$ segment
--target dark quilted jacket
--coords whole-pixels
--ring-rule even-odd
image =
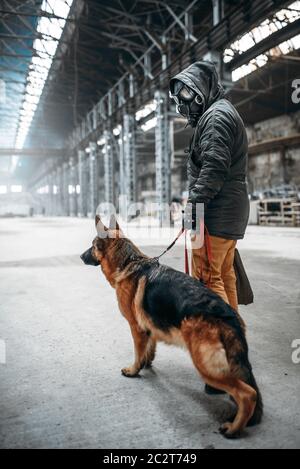
[[[244,237],[249,215],[249,203],[246,180],[248,143],[245,129],[242,119],[235,108],[224,96],[224,91],[219,82],[215,67],[210,62],[196,62],[173,78],[170,85],[172,90],[172,81],[177,78],[195,90],[204,99],[205,105],[204,112],[198,122],[191,140],[187,168],[189,187],[189,203],[205,203],[205,222],[210,234],[229,239],[240,239]]]

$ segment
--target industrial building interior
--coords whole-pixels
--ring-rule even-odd
[[[294,352],[300,345],[300,228],[300,1],[250,0],[0,0],[0,448],[232,448],[300,448],[300,423],[299,362]],[[124,228],[130,229],[131,237],[148,256],[158,256],[174,238],[188,194],[186,160],[192,130],[178,113],[169,96],[169,80],[198,59],[214,61],[228,99],[234,104],[245,124],[249,143],[247,180],[250,203],[250,216],[246,236],[237,244],[254,292],[254,304],[239,307],[246,324],[250,355],[265,401],[265,417],[260,426],[247,429],[241,440],[226,440],[215,430],[234,406],[227,396],[208,396],[203,393],[203,385],[185,351],[160,344],[153,369],[141,372],[141,379],[126,380],[119,370],[131,360],[132,346],[128,326],[120,315],[113,290],[96,269],[83,265],[79,257],[96,236],[94,217],[99,204],[113,205]],[[161,262],[183,271],[183,241],[179,241]],[[161,204],[173,205],[171,232],[166,230]],[[150,223],[159,235],[149,238],[144,228]]]

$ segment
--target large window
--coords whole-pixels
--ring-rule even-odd
[[[10,189],[12,193],[21,193],[22,191],[22,185],[11,185]]]

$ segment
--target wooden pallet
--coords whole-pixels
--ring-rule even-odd
[[[295,207],[293,207],[293,204],[300,205],[295,202],[295,199],[291,198],[287,198],[283,199],[279,198],[273,199],[264,199],[259,202],[258,207],[258,211],[259,225],[270,226],[300,226],[295,224],[295,219],[296,221],[299,214],[295,215]],[[300,216],[300,210],[299,213]]]
[[[292,208],[293,220],[294,226],[299,227],[300,227],[300,203],[298,202],[293,202],[292,204]]]

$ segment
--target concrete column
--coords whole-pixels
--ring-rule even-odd
[[[65,216],[69,216],[70,211],[69,206],[69,164],[66,162],[64,162],[62,168],[62,189],[63,209],[63,215]]]
[[[124,180],[123,185],[124,192],[127,196],[128,203],[136,203],[136,159],[135,136],[135,118],[133,115],[125,114],[123,120],[123,150],[124,162],[123,160],[124,167],[123,174],[121,173]]]
[[[41,195],[42,211],[42,215],[45,215],[47,210],[47,203],[48,195],[44,192],[42,192]],[[45,188],[46,186],[46,181],[44,176],[40,181],[40,186],[41,188]]]
[[[80,188],[79,199],[78,215],[81,217],[86,217],[88,212],[88,196],[89,198],[88,189],[88,184],[87,161],[85,153],[83,150],[79,150],[78,155],[78,176]]]
[[[97,173],[97,144],[94,142],[90,142],[89,147],[90,150],[88,159],[89,165],[89,198],[88,213],[90,217],[94,217],[96,213],[96,209],[98,204],[98,189],[97,184],[98,180]]]
[[[54,183],[53,176],[53,172],[51,172],[44,178],[43,183],[44,187],[47,187],[47,191],[45,195],[44,200],[45,215],[48,216],[53,216],[54,214],[54,196],[53,189]]]
[[[43,215],[47,216],[49,213],[49,187],[47,187],[48,183],[47,177],[44,177],[42,180],[42,187],[46,188],[45,189],[43,196]]]
[[[123,124],[119,137],[118,142],[119,164],[119,212],[122,218],[125,219],[126,217],[127,210],[126,187],[125,169],[124,154],[124,126]]]
[[[105,202],[114,204],[114,174],[113,169],[114,165],[113,158],[112,139],[111,132],[105,129],[104,134],[105,143],[103,148],[104,158],[104,172],[105,194]]]
[[[186,29],[185,34],[185,39],[186,41],[190,40],[190,37],[193,33],[193,15],[191,10],[187,11],[189,12],[185,12],[184,17],[184,21]]]
[[[57,215],[62,216],[63,214],[63,170],[62,166],[59,166],[57,169]]]
[[[129,76],[129,96],[131,99],[134,95],[135,91],[135,80],[133,75],[131,73]]]
[[[168,57],[166,45],[167,45],[167,39],[165,34],[164,34],[161,39],[162,43],[164,47],[163,51],[161,51],[162,53],[162,70],[165,70],[168,66]]]
[[[280,155],[281,175],[281,179],[283,184],[288,184],[289,182],[289,180],[287,172],[287,167],[286,150],[284,146],[280,148]]]
[[[51,173],[47,175],[45,179],[45,184],[47,188],[46,200],[45,202],[46,216],[52,216],[52,212],[53,206],[52,208],[53,200],[53,190],[52,179],[52,175]]]
[[[146,78],[153,78],[152,75],[152,70],[151,55],[149,54],[145,54],[144,57],[144,73]]]
[[[155,130],[155,150],[156,172],[156,184],[157,202],[159,205],[159,220],[161,225],[170,222],[169,213],[166,209],[166,203],[169,207],[171,196],[171,171],[170,166],[171,156],[170,133],[168,111],[167,106],[168,98],[166,93],[159,90],[155,92],[155,100],[157,104],[157,107],[155,112],[157,120],[157,124]]]
[[[74,217],[77,216],[77,196],[76,192],[77,178],[77,174],[75,160],[72,156],[69,160],[69,215]]]
[[[212,0],[213,8],[213,26],[215,26],[220,22],[223,17],[223,1],[221,0]]]
[[[233,85],[232,80],[232,76],[230,71],[228,71],[224,65],[223,58],[223,53],[218,50],[211,49],[203,56],[203,60],[207,60],[213,62],[215,65],[222,83],[226,90],[231,89]],[[224,16],[224,4],[223,0],[212,0],[213,12],[213,25],[215,26],[220,23]]]
[[[56,168],[55,171],[55,187],[56,187],[54,196],[55,200],[55,215],[56,217],[60,215],[61,215],[60,196],[59,192],[60,188],[60,173],[59,168]]]
[[[124,197],[125,191],[125,173],[124,152],[124,126],[122,126],[121,132],[119,136],[118,142],[119,160],[119,194]]]
[[[53,216],[57,216],[57,172],[54,168],[51,174],[51,197],[50,201],[51,205],[51,215]]]
[[[125,102],[125,96],[124,83],[122,80],[119,84],[118,89],[118,107],[122,107],[122,106]]]

